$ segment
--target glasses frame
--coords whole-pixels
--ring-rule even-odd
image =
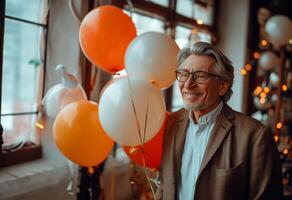
[[[222,77],[216,74],[209,73],[204,71],[199,71],[191,72],[184,70],[177,70],[175,71],[176,77],[176,79],[180,82],[186,82],[189,78],[191,74],[192,80],[193,81],[200,84],[205,84],[207,81],[208,80],[212,77],[216,77],[222,79]],[[196,74],[198,73],[202,73],[206,75],[206,81],[200,82],[201,81],[197,81],[197,77]],[[186,79],[187,80],[180,80],[178,74],[181,72],[188,73],[188,75]]]

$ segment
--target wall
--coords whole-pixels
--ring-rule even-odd
[[[228,104],[233,108],[238,111],[244,111],[244,97],[244,84],[246,84],[242,75],[240,75],[240,70],[245,64],[247,41],[248,22],[249,10],[249,0],[232,1],[234,0],[220,0],[218,22],[218,27],[219,41],[218,46],[233,63],[235,70],[235,79],[233,87],[233,95]]]

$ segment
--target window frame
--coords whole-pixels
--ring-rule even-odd
[[[218,0],[214,0],[213,5],[214,3],[214,5],[213,25],[212,26],[204,24],[198,24],[197,21],[191,18],[184,16],[180,14],[176,13],[176,8],[177,0],[169,0],[169,7],[165,7],[154,3],[153,2],[142,0],[144,1],[138,0],[131,0],[132,3],[134,8],[135,8],[135,12],[149,16],[154,16],[158,18],[162,19],[166,21],[166,26],[170,27],[174,27],[177,25],[183,26],[187,28],[196,28],[205,30],[212,35],[212,43],[216,43],[218,39],[217,31],[216,30],[217,18],[217,14]],[[129,6],[126,1],[122,0],[112,0],[112,4],[123,9],[124,8],[129,8]],[[199,2],[195,1],[197,3],[198,3],[203,6],[206,6],[205,4],[203,5]]]
[[[4,37],[5,23],[5,19],[9,19],[21,23],[33,25],[43,29],[44,33],[44,47],[43,52],[40,53],[43,55],[43,60],[42,64],[43,70],[42,74],[43,78],[42,83],[42,87],[38,89],[36,88],[38,94],[40,94],[43,98],[45,87],[45,80],[47,52],[47,48],[49,20],[49,10],[46,20],[45,25],[40,22],[36,22],[16,17],[9,16],[5,14],[6,6],[6,0],[2,0],[0,7],[0,112],[1,116],[17,116],[32,115],[30,116],[37,115],[41,112],[41,107],[39,106],[36,111],[34,110],[30,112],[26,112],[20,113],[14,112],[6,114],[2,114],[2,109],[1,111],[2,103],[2,92],[3,60]],[[1,117],[0,119],[1,130],[0,135],[0,167],[2,167],[24,162],[33,160],[42,157],[42,151],[41,144],[26,144],[22,147],[16,150],[10,151],[3,151],[2,147],[3,141],[2,134],[3,136],[3,128],[1,124]]]

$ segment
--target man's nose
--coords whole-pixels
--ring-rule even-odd
[[[187,88],[192,86],[196,83],[194,79],[193,74],[190,74],[184,85],[186,86],[184,87],[188,87]]]

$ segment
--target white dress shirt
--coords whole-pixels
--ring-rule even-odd
[[[206,148],[207,144],[216,120],[223,106],[222,100],[219,105],[214,109],[210,112],[200,117],[198,123],[194,123],[192,110],[190,113],[190,120],[187,131],[186,136],[184,147],[180,172],[181,174],[181,179],[179,184],[179,188],[178,192],[179,200],[194,200],[194,196],[196,183],[198,176],[199,171],[201,164]]]

